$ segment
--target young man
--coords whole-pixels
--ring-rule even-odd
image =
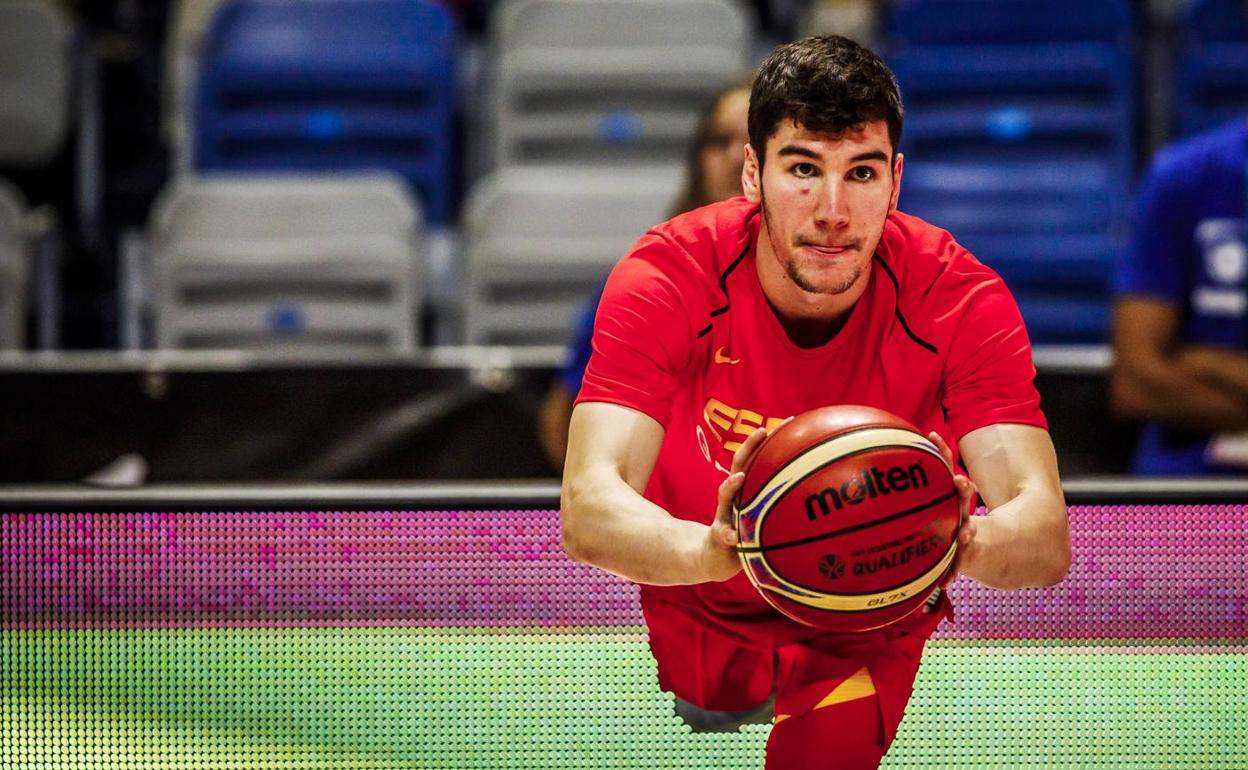
[[[1063,578],[1069,565],[1069,537],[1056,460],[1034,386],[1029,344],[1016,305],[999,279],[942,231],[896,210],[902,173],[900,98],[894,76],[874,54],[845,38],[825,37],[779,46],[762,66],[751,92],[742,197],[701,208],[658,226],[638,242],[609,278],[595,324],[594,350],[572,418],[562,501],[563,546],[572,557],[638,582],[661,687],[676,694],[683,715],[749,711],[774,698],[775,723],[767,747],[768,768],[876,768],[899,726],[925,641],[950,608],[942,593],[905,620],[875,632],[834,635],[795,623],[771,609],[740,572],[730,508],[746,458],[782,418],[828,404],[863,404],[890,410],[929,432],[954,462],[959,455],[992,513],[966,522],[960,535],[960,571],[988,585],[1004,588],[1052,584]],[[959,475],[965,517],[975,487]]]

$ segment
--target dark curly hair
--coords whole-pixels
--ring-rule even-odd
[[[878,56],[858,43],[842,36],[819,36],[781,45],[772,52],[760,67],[751,91],[748,121],[749,139],[762,167],[766,142],[783,120],[791,120],[809,131],[836,136],[867,121],[886,120],[894,156],[900,143],[903,115],[900,92],[894,74]]]

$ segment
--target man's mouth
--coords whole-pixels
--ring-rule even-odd
[[[833,245],[804,242],[802,246],[820,255],[830,257],[839,255],[851,250],[854,248],[853,244],[837,245]]]

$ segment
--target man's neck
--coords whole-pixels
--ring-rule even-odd
[[[863,295],[870,280],[871,262],[860,280],[847,291],[839,294],[825,294],[808,292],[797,286],[777,261],[764,225],[760,229],[755,250],[755,267],[763,293],[773,313],[792,342],[802,348],[818,347],[831,341],[844,326],[857,302]]]

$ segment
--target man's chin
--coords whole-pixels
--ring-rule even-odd
[[[831,295],[837,295],[845,293],[854,287],[861,275],[861,271],[857,271],[851,276],[819,275],[820,271],[803,269],[790,265],[788,273],[794,284],[807,293]]]

